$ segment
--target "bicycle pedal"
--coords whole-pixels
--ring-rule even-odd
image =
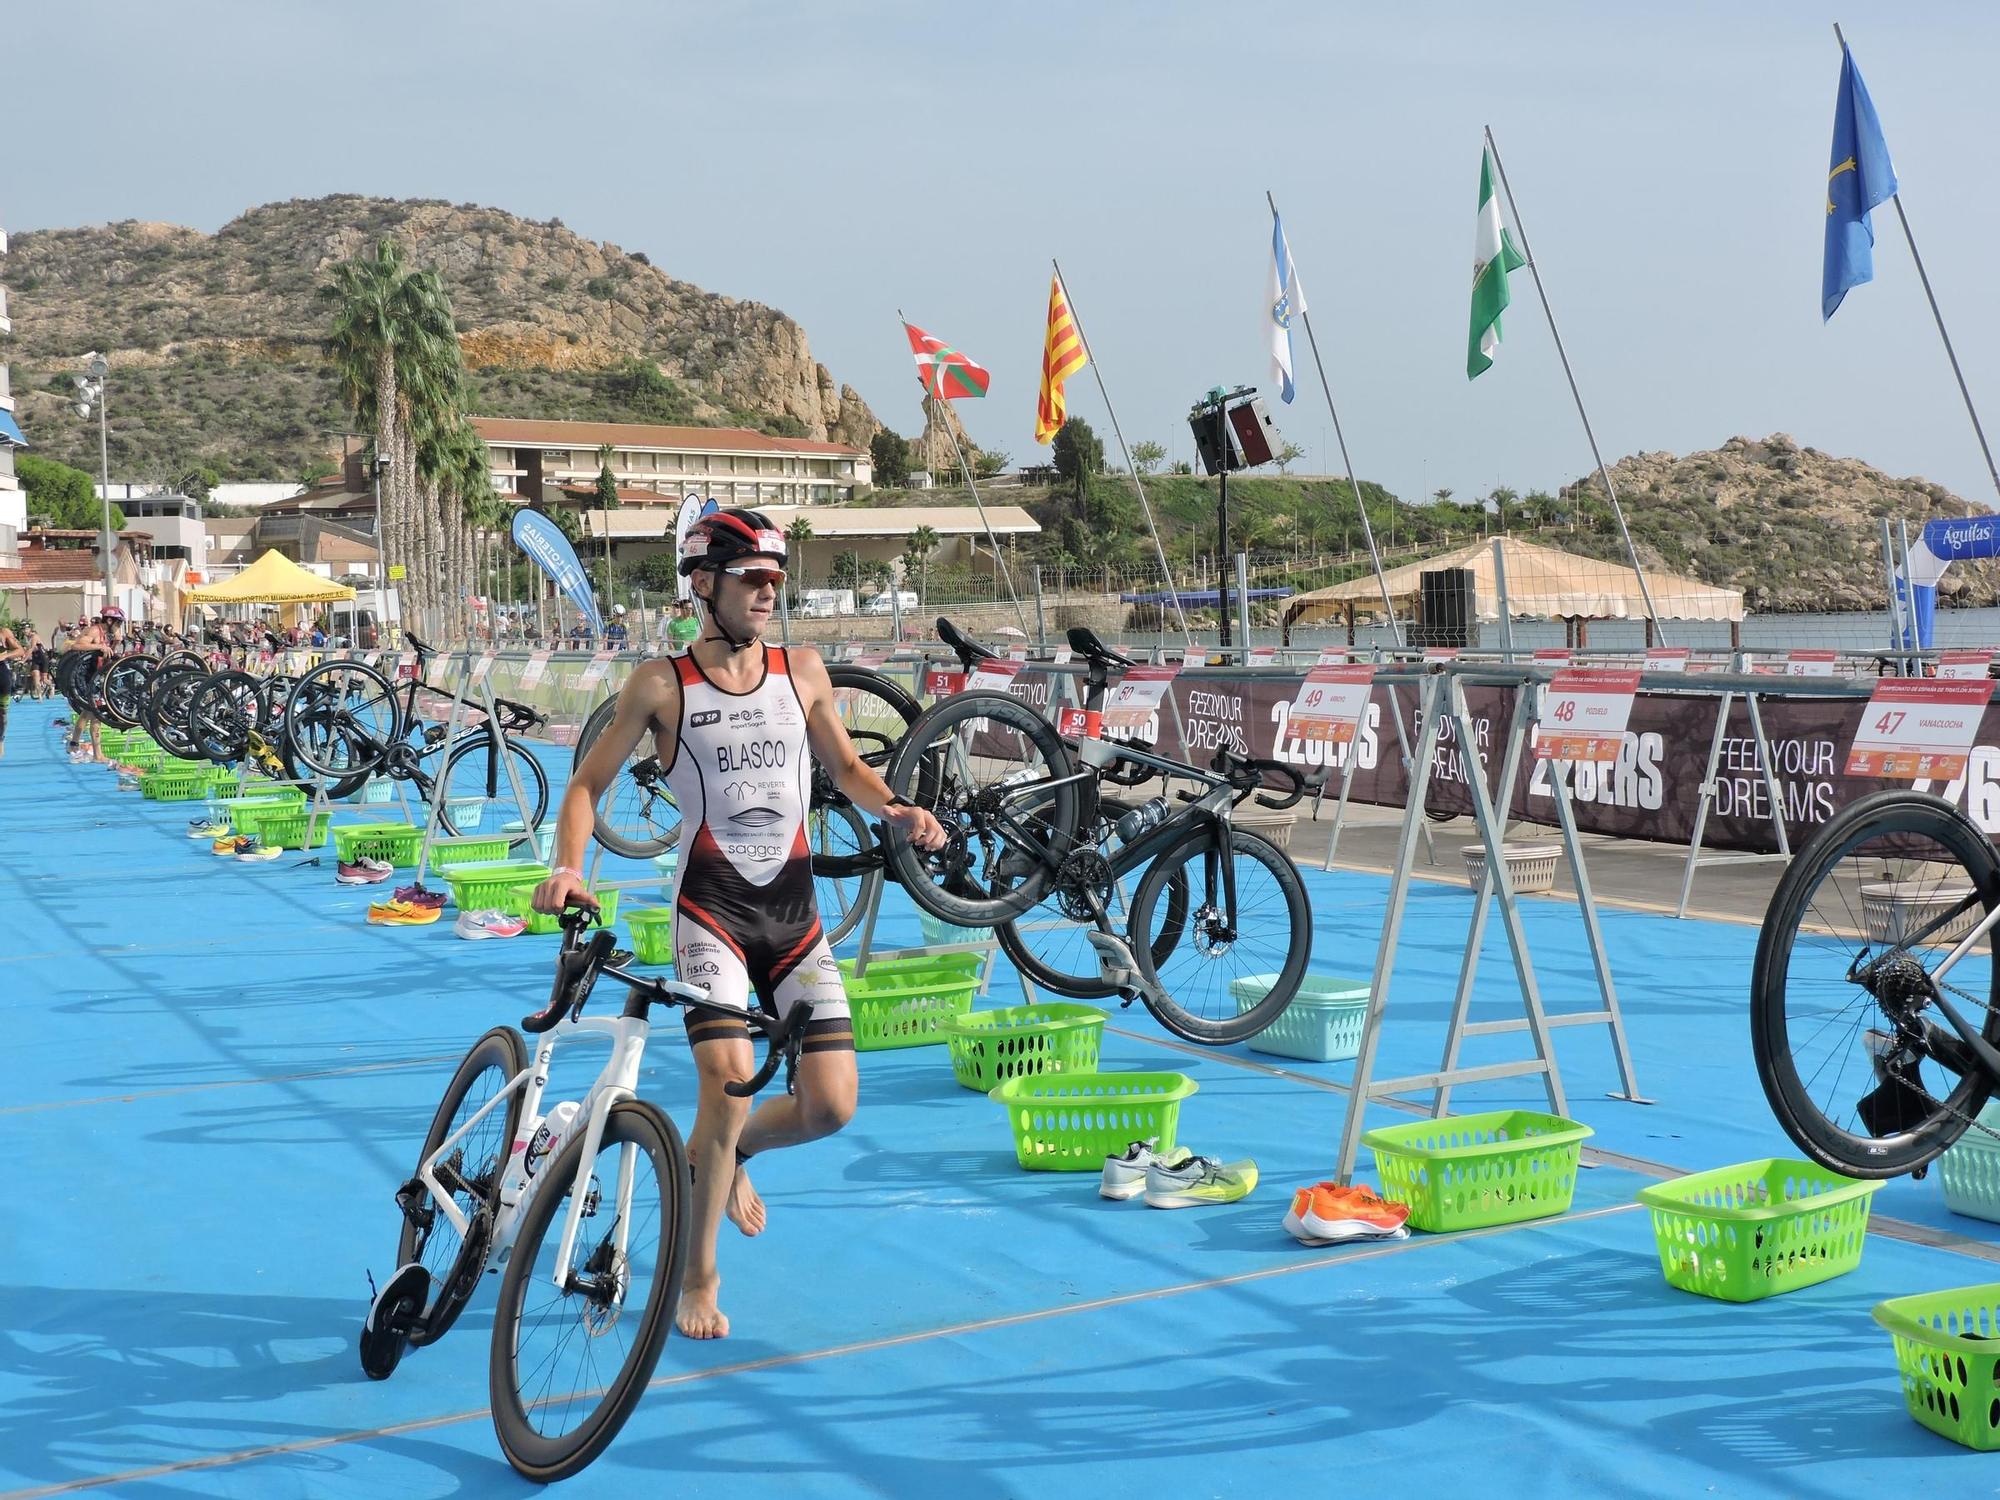
[[[1121,992],[1133,987],[1136,981],[1136,964],[1130,951],[1122,940],[1112,934],[1099,931],[1088,931],[1084,935],[1096,953],[1101,977],[1105,984]]]

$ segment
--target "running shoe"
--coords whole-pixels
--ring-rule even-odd
[[[372,925],[425,925],[436,922],[440,915],[440,908],[435,906],[421,907],[399,900],[370,904],[366,919]]]
[[[242,862],[269,862],[282,858],[285,852],[280,845],[268,845],[253,840],[253,847],[239,851],[235,858]]]
[[[351,862],[341,861],[337,863],[336,882],[345,885],[377,884],[393,876],[394,866],[390,862],[362,856]]]
[[[1300,1242],[1314,1247],[1361,1239],[1402,1239],[1408,1236],[1409,1205],[1385,1201],[1372,1189],[1362,1185],[1343,1187],[1327,1181],[1296,1191],[1282,1225]]]
[[[1253,1159],[1227,1163],[1196,1155],[1177,1165],[1156,1164],[1147,1171],[1143,1197],[1148,1207],[1179,1208],[1233,1203],[1247,1196],[1258,1182],[1258,1169]]]
[[[1106,1158],[1102,1173],[1099,1192],[1102,1197],[1122,1201],[1137,1196],[1145,1190],[1147,1173],[1155,1164],[1178,1165],[1189,1160],[1192,1154],[1187,1148],[1176,1146],[1165,1154],[1155,1153],[1151,1141],[1133,1141],[1122,1155]]]
[[[226,836],[230,833],[231,825],[225,820],[203,816],[191,820],[188,826],[187,835],[190,839],[215,839]]]
[[[231,857],[238,855],[255,846],[257,841],[250,835],[227,834],[214,840],[211,846],[213,852],[218,856]]]
[[[396,889],[393,895],[394,902],[440,911],[448,900],[447,893],[429,890],[420,884],[413,884]]]
[[[495,908],[475,911],[462,912],[455,922],[454,931],[458,937],[469,940],[482,940],[492,938],[507,938],[517,936],[526,931],[526,921]]]

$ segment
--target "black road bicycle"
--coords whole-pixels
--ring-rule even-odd
[[[418,659],[416,675],[398,685],[362,661],[330,660],[308,670],[293,686],[284,716],[283,733],[292,758],[310,774],[339,781],[378,773],[411,782],[428,801],[440,779],[443,783],[442,826],[453,835],[493,834],[516,815],[514,786],[517,779],[528,816],[510,840],[518,844],[540,825],[549,803],[548,779],[538,757],[513,734],[547,723],[546,716],[525,704],[497,698],[500,719],[472,723],[447,743],[448,725],[426,718],[421,695],[452,696],[426,680],[425,669],[436,653],[415,637],[405,634]]]
[[[970,928],[1015,923],[1008,951],[1029,956],[1031,976],[1062,993],[1139,999],[1170,1032],[1192,1042],[1218,1046],[1261,1032],[1290,1003],[1303,977],[1311,946],[1311,907],[1297,869],[1283,849],[1232,822],[1233,808],[1251,795],[1272,809],[1297,805],[1306,783],[1290,766],[1219,751],[1206,770],[1174,760],[1141,743],[1087,737],[1071,748],[1041,714],[1008,693],[971,690],[940,701],[912,724],[889,764],[892,789],[931,810],[947,830],[946,846],[929,853],[893,835],[887,845],[890,871],[923,910]],[[1070,630],[1070,646],[1086,663],[1086,714],[1103,714],[1113,672],[1133,664],[1087,629]],[[1193,789],[1155,797],[1111,819],[1100,783],[1134,787],[1156,778],[1189,783]],[[940,619],[938,634],[968,662],[992,656]],[[1054,907],[1048,921],[1024,920],[1039,905]],[[1123,882],[1138,877],[1129,907],[1122,903]],[[1264,790],[1272,775],[1289,784],[1282,794]]]

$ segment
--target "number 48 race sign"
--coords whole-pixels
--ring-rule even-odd
[[[1883,678],[1878,681],[1849,750],[1845,771],[1847,775],[1901,779],[1934,778],[1950,780],[1964,774],[1967,760],[1992,692],[1992,681]]]

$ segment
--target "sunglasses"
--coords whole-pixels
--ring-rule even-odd
[[[743,580],[753,588],[768,586],[774,589],[782,588],[787,577],[783,570],[760,565],[733,565],[724,567],[722,571]]]

